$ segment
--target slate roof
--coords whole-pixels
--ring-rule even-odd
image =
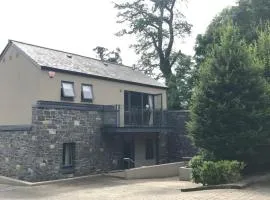
[[[129,82],[157,87],[167,88],[165,85],[153,79],[139,71],[134,70],[130,67],[122,65],[110,63],[108,62],[104,63],[103,61],[79,55],[71,53],[61,51],[38,46],[21,42],[11,40],[10,42],[20,49],[36,63],[42,67],[52,68],[58,70],[62,70],[68,72],[74,72],[80,74],[104,78],[113,79],[119,81]]]

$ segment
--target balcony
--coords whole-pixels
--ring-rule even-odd
[[[165,121],[164,116],[165,118],[164,111],[156,109],[144,109],[136,107],[132,107],[129,109],[123,109],[125,110],[121,112],[121,108],[122,108],[120,105],[120,113],[123,113],[124,111],[124,126],[127,127],[154,127],[152,126],[160,127],[164,125],[165,125]]]
[[[128,108],[122,105],[116,105],[114,111],[104,111],[104,122],[105,132],[117,132],[121,133],[134,132],[138,133],[140,132],[144,133],[149,132],[158,132],[162,129],[169,129],[167,121],[167,110],[155,109],[144,108],[136,107],[130,107]]]

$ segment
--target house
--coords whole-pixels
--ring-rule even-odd
[[[0,56],[0,89],[1,93],[0,110],[0,174],[25,180],[34,181],[48,180],[104,172],[113,170],[175,161],[193,151],[186,143],[183,135],[186,112],[167,111],[167,98],[166,93],[167,87],[161,83],[127,66],[110,63],[79,55],[10,40]]]

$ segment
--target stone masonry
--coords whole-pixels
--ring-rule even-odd
[[[36,139],[34,135],[31,134],[31,127],[20,126],[20,127],[17,126],[12,128],[8,127],[1,127],[0,132],[0,171],[3,175],[11,177],[15,177],[20,179],[24,178],[26,174],[32,174],[33,172],[32,167],[32,163],[34,163],[35,157],[34,153],[36,149],[32,142]]]
[[[103,114],[104,107],[95,107],[91,106],[83,107],[72,107],[49,105],[45,103],[40,103],[33,107],[32,118],[32,126],[27,129],[23,128],[14,131],[11,126],[10,130],[4,130],[0,131],[0,173],[6,176],[13,177],[29,181],[40,181],[98,173],[111,170],[117,168],[117,159],[109,146],[115,145],[112,142],[108,142],[101,133],[101,128],[104,118],[114,121],[114,114],[110,117]],[[71,143],[75,143],[75,166],[72,173],[67,173],[62,167],[63,143]]]
[[[100,173],[118,169],[120,169],[121,161],[123,157],[122,140],[120,135],[107,135],[102,133],[102,129],[103,125],[109,125],[116,126],[118,115],[114,106],[84,105],[77,104],[39,101],[32,109],[32,124],[25,126],[14,126],[0,127],[0,174],[6,176],[34,182],[41,181]],[[184,125],[186,119],[182,112],[172,112],[167,115],[168,125],[174,126],[176,131],[169,132],[165,129],[159,133],[159,163],[179,161],[184,156],[190,156],[194,154],[194,149],[191,145],[185,134]],[[70,170],[63,168],[63,143],[75,143],[74,167]]]
[[[173,131],[169,134],[168,139],[169,163],[170,162],[174,162],[181,161],[183,157],[191,157],[196,154],[197,150],[193,145],[189,137],[187,136],[186,125],[189,115],[189,111],[168,111],[167,114],[167,122],[169,127],[173,127]]]

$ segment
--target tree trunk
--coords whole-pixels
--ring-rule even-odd
[[[160,69],[163,74],[166,81],[166,85],[167,84],[172,74],[170,62],[169,60],[164,60],[166,61],[160,62]]]

